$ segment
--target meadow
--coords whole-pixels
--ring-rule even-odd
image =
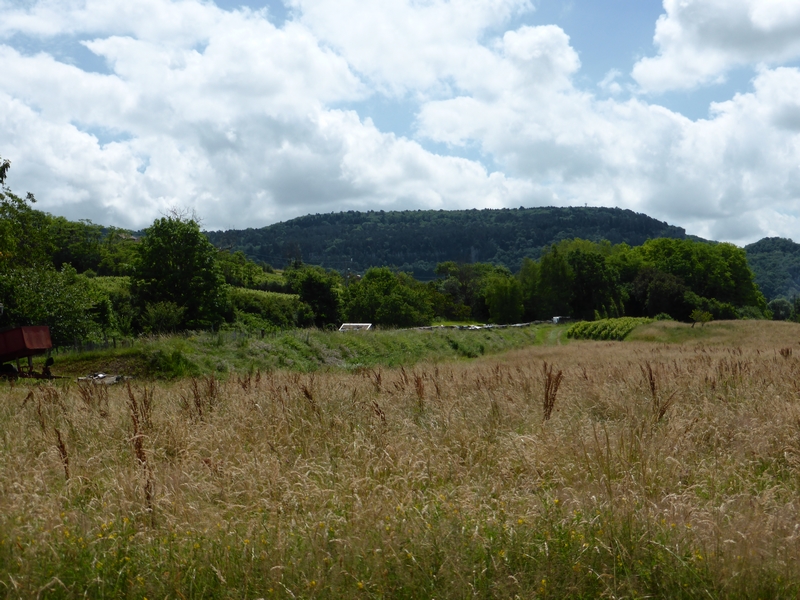
[[[56,598],[643,598],[795,598],[800,590],[800,325],[754,321],[697,326],[658,321],[637,328],[625,342],[596,342],[532,336],[539,343],[499,354],[389,366],[378,365],[301,372],[278,368],[209,373],[167,381],[133,380],[129,386],[96,386],[65,381],[35,385],[0,385],[0,596]]]

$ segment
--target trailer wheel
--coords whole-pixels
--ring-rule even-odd
[[[18,376],[18,370],[13,364],[9,363],[5,363],[0,366],[0,378],[9,379],[16,379]]]

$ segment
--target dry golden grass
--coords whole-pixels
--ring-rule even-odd
[[[164,384],[106,388],[69,385],[1,388],[0,408],[0,593],[10,597],[52,596],[163,597],[598,597],[796,597],[800,586],[800,355],[790,350],[800,326],[744,323],[731,326],[740,345],[575,342],[564,346],[536,347],[474,362],[310,375],[285,372]],[[548,420],[544,419],[546,388],[551,396],[558,371],[563,373]]]

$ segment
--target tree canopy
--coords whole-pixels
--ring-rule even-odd
[[[172,302],[183,312],[179,327],[190,328],[204,328],[219,324],[223,320],[226,307],[223,276],[217,261],[217,251],[202,233],[196,221],[176,214],[156,220],[146,231],[138,247],[133,276],[132,287],[143,308],[147,305],[162,302]]]

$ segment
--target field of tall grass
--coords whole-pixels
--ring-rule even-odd
[[[536,346],[466,361],[306,373],[276,370],[183,379],[109,387],[69,383],[0,386],[0,597],[194,598],[621,598],[798,597],[800,580],[800,325],[771,323],[732,325],[711,323],[704,335],[735,339],[740,343],[583,342]],[[645,336],[675,335],[680,325],[654,323]]]

